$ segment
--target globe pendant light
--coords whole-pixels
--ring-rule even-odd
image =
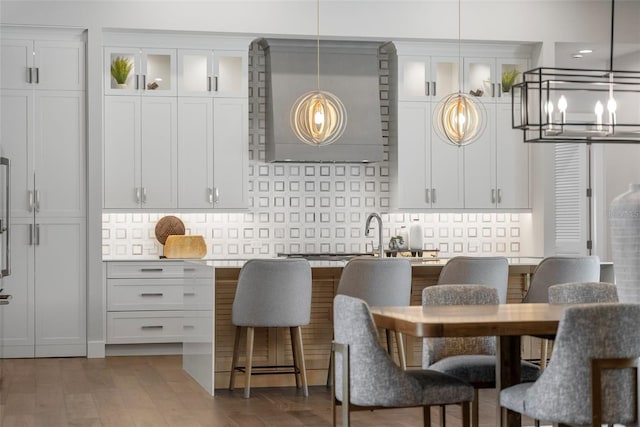
[[[337,96],[327,91],[320,90],[320,62],[319,58],[320,46],[319,23],[319,0],[317,2],[317,89],[306,93],[297,99],[291,110],[290,118],[291,128],[298,139],[307,144],[315,146],[322,146],[334,143],[341,137],[345,130],[347,122],[347,116],[345,106]]]
[[[458,92],[450,94],[439,101],[433,113],[433,124],[437,135],[444,141],[456,146],[462,146],[467,145],[477,140],[482,134],[486,125],[486,110],[480,101],[475,97],[462,93],[462,72],[460,69],[459,73],[460,79]],[[461,58],[460,47],[461,43],[460,30],[460,0],[458,0],[458,58],[459,70],[461,67]]]

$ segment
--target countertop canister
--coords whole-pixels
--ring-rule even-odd
[[[640,303],[640,184],[630,184],[628,191],[614,198],[611,203],[609,213],[609,220],[612,254],[616,283],[620,302]]]
[[[423,228],[419,220],[415,219],[412,224],[410,228],[409,237],[409,249],[414,250],[423,250]]]

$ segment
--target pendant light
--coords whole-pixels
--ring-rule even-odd
[[[317,89],[306,93],[297,99],[291,110],[290,117],[291,129],[299,140],[309,145],[316,146],[322,146],[334,143],[341,137],[345,130],[347,122],[347,113],[344,105],[337,96],[327,91],[320,90],[320,13],[319,0],[317,0],[317,41],[316,45]]]
[[[524,72],[522,82],[513,86],[512,107],[513,128],[523,130],[524,142],[603,143],[640,143],[640,121],[637,113],[640,102],[640,71],[615,71],[613,67],[614,21],[615,0],[611,1],[611,26],[609,70],[558,68],[541,67]]]
[[[436,133],[440,138],[446,142],[456,146],[462,146],[470,144],[478,139],[482,134],[486,125],[486,111],[483,105],[476,97],[462,93],[462,76],[461,45],[460,0],[458,0],[458,43],[459,89],[457,93],[453,93],[440,100],[436,106],[433,115],[433,122]]]

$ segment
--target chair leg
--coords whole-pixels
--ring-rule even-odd
[[[403,337],[402,333],[396,331],[395,334],[397,347],[400,366],[403,370],[406,370],[406,356]]]
[[[472,426],[474,427],[478,427],[479,425],[479,389],[475,388],[477,389],[474,389],[474,399],[472,403],[472,417],[471,415],[472,422]]]
[[[394,358],[393,353],[392,338],[392,334],[391,336],[392,331],[385,329],[386,341],[387,347],[387,351],[393,360]]]
[[[242,332],[242,327],[236,325],[235,334],[234,345],[232,358],[232,362],[230,375],[229,390],[233,390],[235,386],[235,377],[238,358],[239,352],[239,348]]]
[[[299,361],[298,363],[299,355],[297,349],[295,336],[294,327],[289,328],[290,333],[291,347],[292,351],[293,365],[294,375],[296,384],[296,388],[299,389],[300,387],[300,378]]]
[[[540,354],[541,352],[540,361],[540,365],[542,371],[546,368],[547,360],[547,340],[545,339],[541,339],[541,349]]]
[[[440,426],[442,427],[446,427],[446,406],[444,405],[440,405]]]
[[[462,426],[464,427],[468,427],[471,425],[470,414],[470,410],[471,402],[463,402],[462,405]]]
[[[254,344],[254,327],[247,327],[246,346],[245,381],[245,388],[244,397],[249,399],[250,395],[250,384],[252,369],[253,343]]]
[[[331,374],[332,370],[333,362],[333,360],[330,356],[329,361],[327,373],[326,385],[327,389],[331,387],[333,379]]]
[[[308,397],[308,386],[306,370],[306,366],[302,338],[301,327],[299,326],[295,328],[297,343],[296,348],[297,346],[299,357],[299,361],[301,380],[302,380],[303,394],[306,397]]]
[[[424,406],[423,409],[423,426],[426,427],[431,427],[431,407],[429,406]]]

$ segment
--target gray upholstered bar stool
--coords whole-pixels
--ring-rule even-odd
[[[522,303],[548,303],[549,287],[557,284],[577,282],[598,282],[600,279],[600,260],[598,256],[551,256],[543,259],[538,265],[534,271],[529,288],[523,299]],[[548,356],[548,340],[542,339],[540,353],[540,364],[541,368],[545,369]]]
[[[497,289],[500,304],[505,304],[507,301],[508,279],[509,269],[507,257],[480,257],[458,256],[450,259],[442,269],[437,282],[438,285],[455,284],[470,284],[491,286]]]
[[[298,389],[302,383],[304,396],[308,396],[307,379],[301,333],[301,326],[307,325],[310,321],[312,279],[309,261],[302,259],[253,259],[246,262],[241,270],[232,309],[232,322],[236,327],[229,388],[234,389],[236,371],[245,372],[245,398],[250,398],[250,380],[253,369],[266,368],[270,370],[262,373],[294,373]],[[293,365],[252,367],[254,332],[255,327],[286,327],[290,329],[293,359]],[[245,366],[238,366],[239,347],[242,334],[246,329],[246,351]],[[281,368],[292,368],[292,370],[275,370]]]
[[[549,303],[554,304],[567,304],[590,303],[619,302],[616,285],[605,282],[577,282],[575,283],[567,283],[550,286],[548,290]]]

